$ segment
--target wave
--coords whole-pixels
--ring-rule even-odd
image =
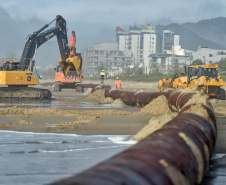
[[[43,133],[29,132],[24,132],[16,131],[4,130],[0,130],[0,133],[11,133],[20,134],[35,135],[46,135],[61,136],[69,136],[76,137],[81,136],[83,135],[72,134],[68,134],[54,133]]]
[[[71,143],[73,142],[67,141],[29,141],[24,143],[29,144],[60,144]]]
[[[109,140],[116,144],[123,144],[132,145],[137,143],[137,141],[130,139],[132,138],[128,139],[128,136],[115,136],[113,137],[108,137],[108,141]]]
[[[211,158],[211,160],[215,160],[220,158],[224,158],[222,157],[226,156],[226,154],[220,153],[216,153],[218,154],[213,154]]]
[[[27,152],[28,153],[39,153],[37,152],[42,153],[61,153],[70,152],[79,151],[92,150],[105,149],[109,148],[113,148],[124,147],[128,145],[118,145],[116,146],[107,146],[91,148],[87,148],[73,149],[57,150],[35,150]]]

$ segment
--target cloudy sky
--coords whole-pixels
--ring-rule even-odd
[[[37,0],[0,0],[0,6],[6,10],[12,18],[26,20],[31,17],[35,16],[43,20],[49,20],[49,18],[53,17],[57,14],[61,14],[69,21],[81,22],[91,24],[99,23],[106,24],[131,24],[135,21],[138,23],[142,24],[146,22],[165,18],[169,18],[174,21],[182,22],[193,21],[197,21],[203,19],[217,17],[226,15],[226,0],[157,0],[118,0]]]
[[[18,37],[24,38],[31,33],[31,30],[36,31],[43,25],[54,19],[56,15],[61,15],[67,20],[68,30],[76,30],[77,36],[77,48],[80,52],[85,48],[90,46],[94,43],[101,42],[115,42],[115,29],[117,25],[127,30],[130,25],[155,24],[160,23],[169,24],[173,22],[179,23],[192,22],[196,22],[203,19],[207,19],[222,16],[226,17],[226,0],[139,0],[64,0],[0,0],[0,20],[7,16],[12,19],[3,24],[7,29],[8,24],[17,24],[17,27],[15,31],[16,34],[20,34]],[[20,46],[19,53],[23,49],[24,41]],[[55,48],[55,40],[50,42]],[[5,37],[8,35],[1,35],[0,38]]]

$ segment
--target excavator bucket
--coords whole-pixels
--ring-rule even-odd
[[[72,72],[76,72],[77,75],[80,75],[81,70],[82,66],[82,60],[81,56],[75,56],[71,57],[68,57],[66,61],[62,61],[62,58],[59,59],[59,63],[62,69],[65,76],[67,76],[67,75],[69,71]]]

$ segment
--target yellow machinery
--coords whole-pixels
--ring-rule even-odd
[[[35,69],[35,58],[36,52],[38,47],[56,35],[59,47],[61,58],[59,59],[59,63],[65,76],[71,71],[79,75],[81,70],[82,62],[81,56],[70,56],[70,49],[68,46],[67,33],[66,22],[62,16],[57,15],[55,19],[48,24],[47,24],[37,31],[32,34],[28,36],[23,52],[21,59],[14,59],[10,58],[0,59],[2,66],[0,66],[0,85],[6,85],[9,87],[0,87],[0,98],[19,98],[44,99],[51,99],[52,94],[50,90],[44,89],[40,89],[28,87],[28,86],[33,85],[37,85],[39,76],[34,77],[33,73],[33,69]],[[45,29],[56,20],[56,26],[46,31],[42,31]]]
[[[185,66],[185,74],[183,74],[179,77],[177,73],[176,73],[172,79],[161,79],[158,84],[160,91],[162,91],[167,88],[171,88],[176,89],[181,88],[185,89],[186,88],[192,88],[196,86],[198,86],[199,89],[203,89],[210,97],[213,97],[218,98],[224,100],[225,98],[225,90],[219,87],[226,85],[226,83],[224,83],[222,78],[218,75],[218,65],[216,64],[207,64],[205,65],[192,65],[188,67],[188,70]]]

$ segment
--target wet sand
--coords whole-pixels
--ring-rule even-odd
[[[0,129],[7,130],[33,132],[60,133],[70,133],[82,135],[134,135],[143,127],[148,124],[153,115],[139,115],[138,112],[142,108],[134,107],[129,107],[115,110],[78,110],[72,114],[64,115],[64,113],[56,113],[41,115],[43,114],[33,115],[20,114],[14,115],[7,114],[5,115],[1,115],[0,124]],[[226,100],[210,100],[213,106],[217,117],[217,124],[218,136],[214,153],[217,154],[226,154]],[[211,161],[211,164],[209,170],[206,175],[203,185],[208,184],[224,184],[226,181],[226,155],[220,159]],[[63,102],[67,101],[72,102],[76,102],[87,96],[80,93],[76,93],[75,90],[63,89],[62,92],[53,92],[53,98]],[[144,83],[140,82],[130,83],[123,82],[123,89],[134,91],[142,90],[147,91],[157,91],[157,83]],[[43,87],[53,90],[52,85]],[[114,81],[109,81],[110,85],[114,86]],[[90,82],[95,83],[99,82]]]
[[[31,116],[27,117],[23,116],[16,116],[10,115],[12,116],[6,115],[8,116],[1,116],[0,127],[1,130],[8,130],[28,132],[47,133],[66,133],[82,135],[132,135],[136,134],[138,130],[145,126],[151,118],[153,116],[122,115],[109,115],[95,116],[93,121],[85,123],[81,122],[76,125],[77,118],[73,116]],[[17,122],[20,121],[20,123]]]

